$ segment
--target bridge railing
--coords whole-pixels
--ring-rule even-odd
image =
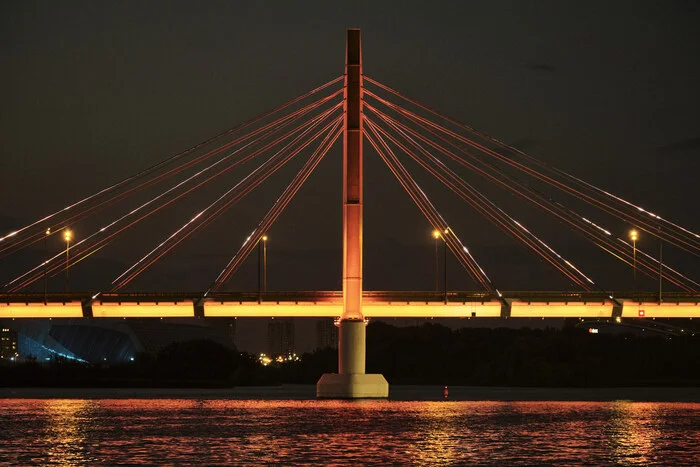
[[[24,293],[0,294],[0,303],[55,303],[92,301],[103,302],[162,302],[201,301],[204,295],[200,292],[105,293],[99,294],[88,292],[73,292],[69,293]],[[628,292],[624,291],[608,292],[554,291],[507,291],[502,293],[503,298],[531,302],[602,302],[611,300],[611,296],[618,301],[631,301],[641,303],[659,302],[659,293],[649,292]],[[447,302],[486,302],[500,299],[497,295],[479,291],[448,291],[446,295],[444,291],[363,291],[363,299],[369,302],[440,302],[447,298]],[[306,301],[315,302],[342,301],[342,291],[274,291],[269,292],[217,292],[207,297],[206,301],[231,302],[254,302],[258,300],[268,302],[287,302]],[[681,302],[700,302],[700,293],[672,292],[664,292],[661,300],[668,303]]]

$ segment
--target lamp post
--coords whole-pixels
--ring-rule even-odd
[[[629,234],[630,238],[633,244],[633,278],[634,290],[636,291],[637,287],[636,286],[636,242],[638,238],[638,232],[634,229],[629,232]]]
[[[447,304],[448,297],[447,292],[447,251],[446,236],[449,231],[449,226],[444,230],[443,243],[443,251],[444,281],[444,303]]]
[[[70,243],[73,235],[71,230],[67,229],[64,232],[64,239],[66,242],[66,265],[65,269],[66,273],[66,283],[65,290],[67,294],[69,291],[69,259]]]
[[[257,247],[257,279],[258,299],[258,303],[261,304],[261,250],[262,244],[261,239],[258,239]]]
[[[439,289],[439,269],[438,248],[438,241],[440,237],[440,232],[437,230],[433,230],[432,235],[435,240],[435,291],[437,292]]]
[[[51,233],[51,229],[49,228],[48,227],[45,233],[45,247],[44,276],[44,301],[46,304],[47,298],[47,271],[48,257],[48,253],[47,240]]]
[[[267,290],[267,245],[268,237],[265,235],[262,236],[263,248],[263,290],[266,294]]]
[[[661,236],[661,227],[659,227],[659,304],[661,304],[662,300],[662,283],[663,279],[662,272],[663,265],[662,254],[662,250],[663,242]]]

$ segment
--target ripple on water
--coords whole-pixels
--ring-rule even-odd
[[[177,464],[223,465],[260,463],[327,464],[377,463],[407,465],[491,464],[525,465],[538,464],[641,465],[694,464],[700,456],[700,403],[578,402],[385,401],[244,400],[140,399],[117,400],[113,399],[0,399],[0,462],[12,465]]]

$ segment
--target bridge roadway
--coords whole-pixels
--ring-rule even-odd
[[[639,292],[634,293],[624,292],[504,292],[502,297],[480,292],[438,292],[408,291],[364,291],[363,296],[363,311],[366,318],[414,318],[423,317],[446,318],[664,318],[700,318],[700,294],[665,292],[660,303],[658,294]],[[233,293],[218,293],[206,298],[196,293],[126,293],[93,295],[85,293],[57,294],[0,294],[0,318],[173,318],[196,317],[339,317],[342,311],[342,293],[338,291],[308,291],[303,292]]]

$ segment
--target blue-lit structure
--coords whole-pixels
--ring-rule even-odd
[[[218,320],[162,319],[100,320],[66,319],[57,320],[43,319],[17,320],[4,320],[2,325],[18,332],[18,351],[20,360],[32,357],[40,361],[49,360],[56,357],[91,363],[107,362],[111,363],[132,361],[138,352],[154,354],[172,342],[202,339],[208,339],[232,349],[235,332],[235,320],[224,319]]]

